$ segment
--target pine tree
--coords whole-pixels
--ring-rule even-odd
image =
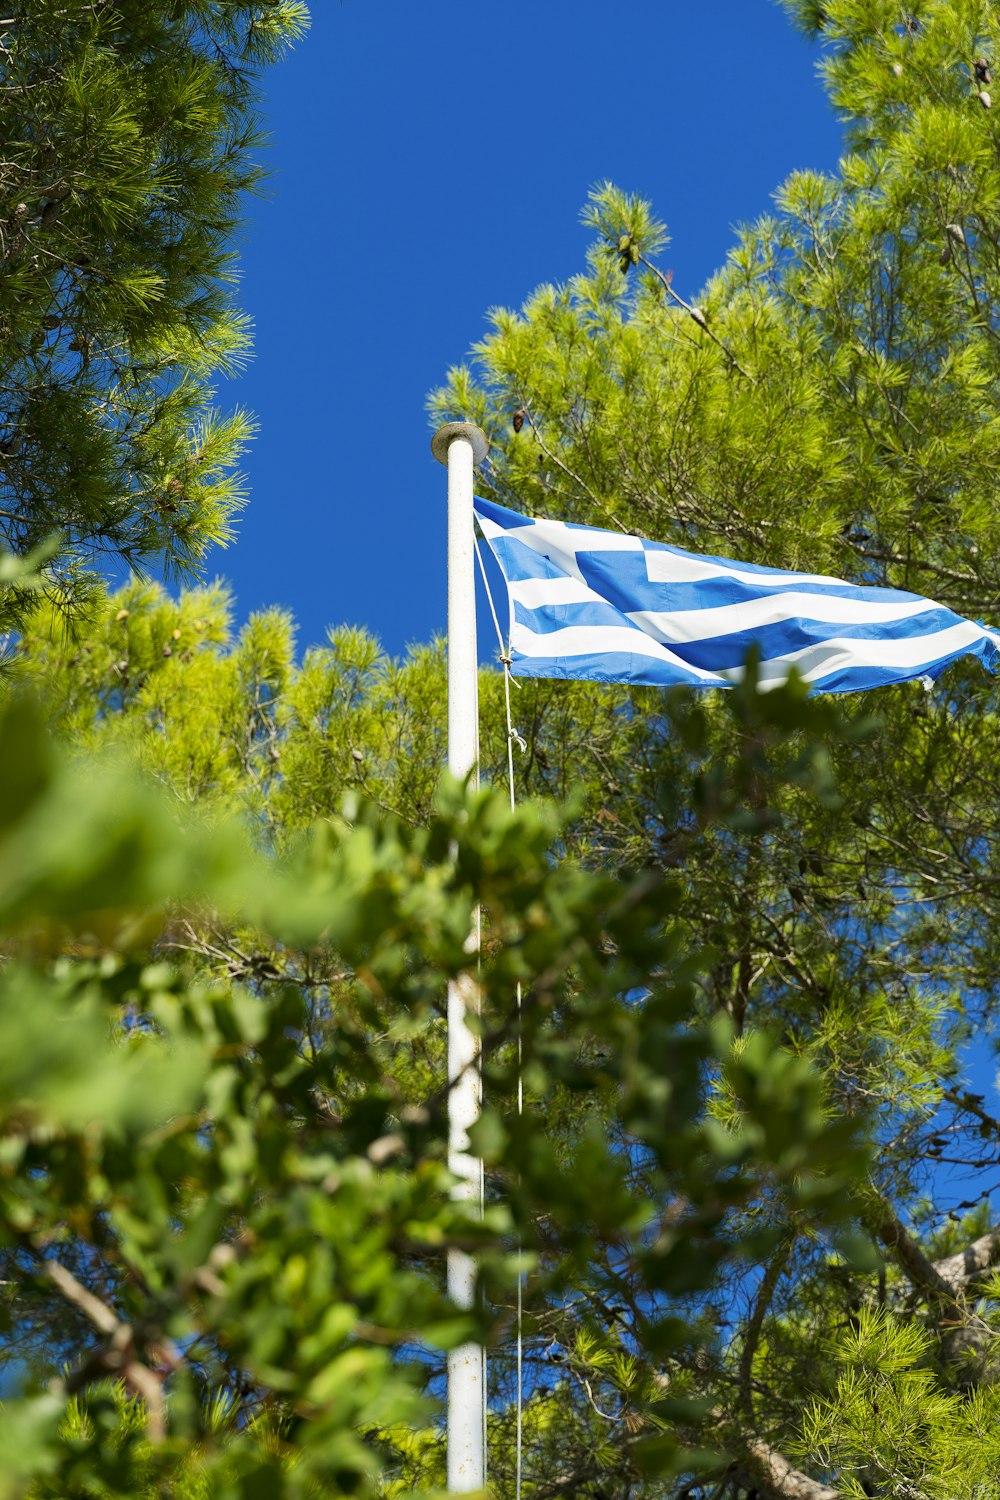
[[[182,574],[196,566],[211,544],[228,540],[243,491],[233,466],[252,426],[245,412],[221,416],[213,407],[212,379],[234,370],[248,349],[247,324],[232,300],[233,239],[242,197],[260,178],[254,108],[259,73],[306,24],[305,6],[296,2],[178,3],[174,0],[127,0],[114,6],[70,0],[32,0],[7,7],[0,40],[0,129],[5,143],[0,208],[0,543],[20,556],[49,540],[59,542],[51,587],[78,593],[82,574],[111,562],[138,568],[151,563]],[[2,625],[17,629],[24,592],[7,588]]]

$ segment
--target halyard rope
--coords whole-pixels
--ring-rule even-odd
[[[527,748],[524,739],[513,726],[511,704],[511,660],[509,643],[504,641],[481,552],[478,536],[475,536],[475,550],[498,640],[504,673],[508,779],[511,811],[515,811],[514,743],[523,753]],[[516,1304],[516,1477],[515,1494],[516,1500],[521,1500],[522,1479],[523,1411],[523,1273],[519,1270],[517,1281]],[[522,989],[519,981],[516,987],[517,1038],[517,1112],[520,1118],[523,1114],[522,1043],[521,1021],[522,1001]],[[484,1421],[486,1406],[486,1396],[484,1387]]]

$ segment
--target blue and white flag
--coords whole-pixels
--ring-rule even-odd
[[[510,611],[510,657],[514,676],[566,678],[663,686],[730,687],[741,679],[749,650],[758,647],[760,686],[778,686],[794,666],[815,692],[856,691],[938,674],[957,657],[974,654],[990,669],[1000,664],[1000,633],[920,596],[895,589],[856,585],[828,576],[769,568],[696,554],[666,544],[586,526],[529,518],[477,497],[474,514],[507,582]]]

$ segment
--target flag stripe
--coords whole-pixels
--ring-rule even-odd
[[[791,583],[828,585],[832,583],[850,586],[847,581],[828,576],[772,569],[755,565],[734,565],[720,559],[702,557],[659,543],[645,543],[648,575],[652,582],[666,583],[703,581],[715,577],[729,578],[737,582],[747,583],[756,588],[778,587],[784,589]]]
[[[853,691],[937,673],[959,656],[973,653],[991,668],[1000,660],[1000,634],[927,599],[904,591],[852,584],[825,575],[785,571],[698,555],[633,536],[525,517],[477,498],[476,516],[507,582],[511,615],[511,657],[515,675],[725,688],[741,678],[750,647],[759,649],[761,685],[772,686],[784,681],[793,666],[818,691]]]
[[[918,598],[880,603],[790,593],[742,603],[698,610],[622,611],[576,581],[567,579],[567,591],[551,587],[555,580],[532,580],[512,586],[511,595],[517,607],[517,617],[530,626],[535,615],[538,630],[545,630],[545,621],[570,608],[577,617],[602,609],[625,615],[638,628],[664,642],[682,643],[770,628],[777,630],[786,625],[848,625],[880,631],[898,622],[915,630],[927,627],[916,616],[954,616],[931,601]]]
[[[631,627],[608,625],[581,625],[561,627],[542,635],[516,623],[511,630],[511,644],[514,650],[526,657],[569,658],[609,652],[648,658],[669,665],[700,679],[710,679],[718,674],[690,666],[666,647]]]
[[[641,628],[657,637],[673,641],[695,641],[706,636],[719,636],[801,621],[829,624],[869,625],[878,628],[895,621],[913,621],[916,616],[940,611],[932,601],[917,598],[898,601],[855,601],[844,597],[794,591],[728,605],[698,609],[629,612],[629,618]]]
[[[888,641],[932,636],[954,624],[957,617],[950,611],[930,605],[917,616],[874,622],[866,620],[834,625],[809,619],[785,620],[767,632],[755,628],[697,639],[687,632],[672,641],[661,628],[650,629],[642,616],[624,616],[610,605],[588,604],[584,607],[565,606],[546,610],[525,611],[521,605],[514,605],[514,624],[542,642],[541,654],[550,654],[543,642],[571,627],[616,630],[639,627],[643,636],[672,648],[683,662],[716,672],[742,663],[751,647],[767,639],[769,658],[783,659],[787,654],[830,639],[834,632],[841,639]]]
[[[591,602],[597,597],[592,589],[577,579],[564,576],[560,578],[550,577],[530,578],[509,583],[510,599],[529,610]]]

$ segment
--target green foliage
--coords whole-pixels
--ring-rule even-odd
[[[759,1250],[733,1219],[766,1180],[819,1228],[842,1223],[863,1157],[855,1126],[831,1121],[815,1074],[764,1039],[736,1051],[726,1028],[691,1024],[692,983],[699,970],[674,921],[675,891],[661,880],[616,878],[548,857],[562,823],[552,804],[531,803],[512,814],[502,794],[443,785],[428,821],[410,827],[357,800],[284,858],[259,854],[222,812],[202,826],[177,819],[178,805],[119,765],[56,750],[36,706],[19,698],[5,708],[0,731],[0,915],[8,949],[0,986],[0,1232],[7,1268],[6,1355],[22,1391],[0,1416],[2,1493],[44,1495],[170,1493],[308,1495],[370,1489],[380,1471],[414,1464],[409,1433],[434,1406],[421,1391],[441,1349],[494,1327],[524,1254],[537,1266],[530,1303],[541,1315],[585,1267],[604,1261],[602,1297],[629,1297],[642,1313],[641,1338],[628,1359],[582,1340],[574,1358],[616,1380],[636,1413],[633,1464],[661,1469],[688,1462],[658,1415],[665,1361],[705,1340],[694,1309],[720,1268]],[[506,1191],[481,1222],[451,1203],[447,1192],[441,1014],[446,979],[465,969],[468,914],[478,900],[490,920],[482,1024],[490,1100],[475,1142]],[[224,924],[277,953],[300,953],[298,980],[263,962],[239,978],[176,954]],[[572,1097],[585,1111],[564,1150],[514,1109],[509,996],[524,984],[522,1050],[534,1110],[557,1114]],[[440,1285],[442,1253],[453,1242],[478,1244],[486,1304],[476,1317],[449,1308]],[[734,1103],[725,1129],[704,1108],[703,1078],[716,1075]],[[24,1338],[38,1327],[69,1356],[62,1376]],[[310,960],[339,967],[318,998],[301,972]],[[624,1130],[648,1161],[644,1186],[618,1142]],[[611,1112],[612,1128],[585,1120],[590,1101]],[[667,1196],[683,1208],[658,1222],[655,1203]]]
[[[876,1493],[903,1496],[915,1490],[936,1500],[959,1492],[975,1500],[995,1494],[1000,1465],[1000,1442],[997,1437],[1000,1394],[995,1387],[978,1388],[969,1394],[942,1391],[929,1362],[933,1341],[928,1332],[894,1318],[885,1309],[873,1308],[861,1311],[856,1327],[842,1337],[835,1352],[840,1369],[834,1397],[811,1407],[805,1415],[801,1450],[840,1476],[843,1494],[863,1500],[874,1485]]]
[[[81,592],[77,565],[107,553],[135,566],[155,560],[181,572],[196,566],[210,544],[228,539],[243,490],[232,469],[253,425],[241,411],[222,418],[213,409],[212,378],[235,368],[248,350],[248,327],[232,301],[233,238],[243,196],[260,178],[254,110],[258,74],[307,24],[306,8],[300,3],[176,3],[170,0],[112,6],[35,0],[8,8],[1,61],[0,124],[6,145],[0,196],[0,371],[0,540],[21,555],[52,535],[60,537],[59,574],[50,582],[55,595]],[[6,598],[0,625],[15,628],[20,615]]]

